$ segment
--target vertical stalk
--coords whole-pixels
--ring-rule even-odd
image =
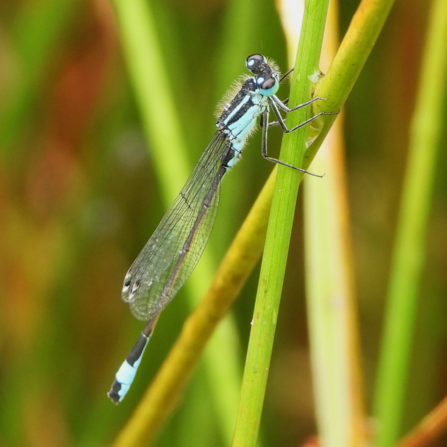
[[[364,404],[360,349],[351,243],[343,132],[343,123],[341,115],[329,133],[312,165],[312,171],[328,173],[321,182],[309,177],[305,178],[304,195],[305,250],[306,260],[306,294],[316,412],[320,446],[325,447],[357,447],[367,445],[366,419]],[[327,66],[334,57],[338,44],[338,2],[331,2],[323,47],[322,64]]]
[[[283,166],[279,166],[261,271],[242,387],[241,399],[233,446],[255,446],[260,422],[279,307],[298,190],[301,174]],[[311,96],[311,76],[318,72],[318,67],[329,0],[306,0],[300,44],[297,55],[290,99],[290,105],[306,102]],[[303,159],[308,130],[307,126],[283,137],[281,159],[292,165],[301,166]],[[287,124],[290,128],[309,117],[309,107],[288,115]]]

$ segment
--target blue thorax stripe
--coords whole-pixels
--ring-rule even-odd
[[[250,96],[249,95],[245,95],[241,101],[239,103],[230,113],[225,119],[223,122],[226,125],[228,125],[233,118],[246,103],[250,100]]]

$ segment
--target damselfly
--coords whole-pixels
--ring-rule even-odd
[[[220,183],[225,174],[240,158],[246,139],[256,126],[257,117],[261,117],[262,137],[262,156],[268,160],[307,173],[307,171],[267,156],[267,132],[269,126],[280,125],[284,133],[290,133],[322,115],[331,113],[320,113],[291,129],[287,128],[279,110],[290,113],[321,98],[316,97],[291,109],[275,95],[281,82],[292,70],[288,72],[281,78],[276,66],[260,54],[253,54],[246,59],[246,66],[253,76],[247,75],[236,94],[225,104],[216,124],[217,130],[180,193],[166,213],[156,230],[134,262],[125,277],[122,292],[122,299],[129,304],[132,313],[136,318],[147,322],[137,341],[119,370],[108,396],[116,403],[120,402],[127,392],[134,378],[145,349],[161,312],[173,298],[193,271],[201,256],[209,237],[217,212]],[[277,121],[269,123],[269,105],[276,116]]]

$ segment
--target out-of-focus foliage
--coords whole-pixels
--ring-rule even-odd
[[[141,329],[119,297],[125,272],[161,218],[166,207],[159,198],[150,145],[145,140],[125,66],[113,10],[108,1],[32,0],[0,4],[0,445],[100,445],[110,442],[130,413],[171,346],[188,312],[181,294],[163,314],[131,392],[117,409],[106,396],[116,370]],[[418,80],[421,46],[424,40],[428,3],[411,0],[397,4],[346,106],[347,159],[356,271],[367,392],[371,392],[375,373],[393,238],[408,143],[408,128]],[[277,60],[285,72],[286,48],[274,4],[263,0],[237,12],[232,2],[198,0],[186,2],[170,0],[152,2],[158,30],[188,149],[188,158],[194,163],[213,133],[215,104],[238,75],[245,73],[244,60],[249,53],[261,52]],[[299,214],[284,292],[261,432],[266,445],[297,445],[315,431],[303,291],[304,276],[301,243],[301,220]],[[438,401],[445,390],[445,359],[446,269],[447,187],[445,176],[437,176],[418,333],[410,379],[411,398],[408,403],[406,428],[410,427]],[[219,260],[272,167],[260,157],[259,134],[251,139],[242,161],[223,183],[221,207],[211,243]],[[204,373],[200,368],[177,412],[159,438],[159,446],[221,446],[218,426]],[[235,307],[243,348],[247,342],[257,277],[255,273]],[[341,3],[341,36],[347,27],[358,2],[352,0]],[[278,146],[279,132],[272,132],[270,150]],[[447,162],[441,150],[440,167]],[[280,96],[288,96],[285,85]]]

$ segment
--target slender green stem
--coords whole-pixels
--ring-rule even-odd
[[[302,176],[295,171],[279,166],[267,236],[248,350],[243,382],[241,399],[233,446],[255,446],[258,434],[275,331],[291,232],[299,183]],[[328,1],[308,0],[306,4],[301,38],[296,61],[291,96],[291,105],[305,102],[311,96],[311,76],[317,72],[328,5]],[[301,166],[308,128],[304,128],[284,137],[281,155],[282,159],[295,166]],[[309,117],[309,110],[304,108],[288,117],[288,126],[292,127]]]
[[[378,379],[374,405],[374,413],[379,422],[378,447],[389,447],[394,445],[400,433],[410,352],[414,338],[413,333],[422,272],[426,253],[425,241],[438,148],[445,118],[443,110],[446,89],[447,63],[447,0],[434,0],[428,27],[428,34],[423,57],[422,71],[417,100],[410,132],[410,149],[393,258],[385,325],[383,345],[379,364]]]

